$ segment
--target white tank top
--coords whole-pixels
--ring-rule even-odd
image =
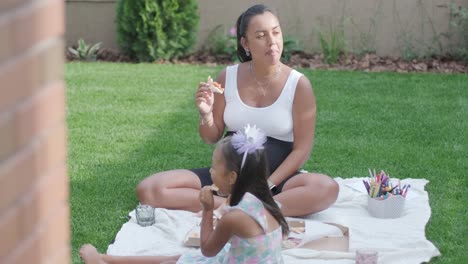
[[[293,142],[293,122],[292,109],[296,87],[299,80],[302,74],[293,69],[289,75],[280,95],[274,103],[266,107],[251,107],[242,102],[237,87],[237,79],[238,65],[227,66],[226,74],[225,93],[224,93],[226,104],[224,114],[224,120],[227,131],[236,131],[244,128],[247,124],[254,125],[263,130],[267,136],[284,141]]]

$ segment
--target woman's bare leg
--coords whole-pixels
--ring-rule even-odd
[[[83,261],[87,264],[147,264],[176,263],[180,256],[116,256],[100,254],[95,247],[89,244],[86,244],[81,247],[79,254]]]
[[[282,192],[274,197],[282,205],[281,210],[285,216],[302,216],[321,211],[331,206],[336,200],[338,195],[339,187],[335,180],[328,176],[323,174],[311,173],[302,173],[289,179],[283,187]]]
[[[154,207],[185,210],[196,212],[201,210],[199,199],[199,192],[201,188],[201,184],[197,175],[191,171],[187,170],[172,170],[154,174],[146,178],[137,185],[137,193],[140,203],[144,204],[148,204]],[[220,197],[215,197],[215,207],[220,205],[226,200]]]

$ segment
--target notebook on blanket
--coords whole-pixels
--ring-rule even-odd
[[[378,251],[378,264],[417,263],[427,262],[432,258],[441,254],[438,250],[425,236],[425,227],[431,215],[428,195],[424,188],[428,181],[424,179],[401,179],[402,184],[412,184],[411,195],[408,195],[402,216],[395,219],[381,219],[372,217],[367,210],[367,192],[361,187],[363,178],[351,178],[347,179],[335,178],[340,187],[338,199],[333,206],[324,211],[301,218],[306,222],[305,236],[299,239],[313,243],[325,239],[334,237],[339,239],[345,236],[349,244],[347,251],[337,251],[317,248],[313,249],[305,247],[284,249],[283,256],[285,263],[332,263],[355,264],[356,249],[369,249]],[[156,224],[146,227],[141,227],[136,222],[134,211],[130,212],[130,220],[124,224],[117,234],[113,244],[109,245],[106,253],[114,255],[176,255],[192,250],[199,250],[195,247],[188,247],[183,245],[187,232],[201,220],[192,213],[180,210],[155,209]],[[344,227],[348,233],[346,235],[340,227]],[[337,224],[334,226],[327,223]]]

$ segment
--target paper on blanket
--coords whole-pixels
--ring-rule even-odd
[[[327,224],[322,222],[309,220],[305,220],[301,219],[305,224],[305,232],[290,232],[289,237],[301,240],[301,242],[299,246],[306,243],[310,241],[319,239],[323,237],[343,237],[343,234],[341,230],[335,226]],[[296,221],[301,218],[286,217],[287,221]]]
[[[299,218],[286,217],[290,228],[289,238],[298,241],[293,244],[289,243],[283,243],[284,248],[299,247],[311,241],[326,237],[344,237],[343,232],[336,226],[320,222],[308,220],[304,220]],[[189,247],[200,247],[200,225],[194,225],[187,233],[184,239],[183,244]],[[296,228],[300,226],[300,230]],[[301,223],[298,225],[296,224]]]

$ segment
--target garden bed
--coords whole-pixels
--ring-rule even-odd
[[[331,64],[325,63],[323,54],[310,54],[303,52],[295,52],[287,63],[290,67],[299,68],[321,69],[338,70],[360,71],[377,72],[424,72],[447,73],[468,73],[468,66],[467,64],[449,57],[436,57],[420,60],[414,60],[408,61],[398,57],[387,56],[383,57],[372,54],[367,54],[359,57],[352,54],[345,55],[340,58],[336,64]],[[210,65],[231,64],[233,63],[229,56],[215,55],[205,52],[196,52],[188,56],[168,61],[161,60],[155,63],[195,64]],[[118,62],[136,62],[114,49],[109,49],[103,48],[98,51],[97,56],[97,61]],[[69,53],[66,60],[73,60]]]

